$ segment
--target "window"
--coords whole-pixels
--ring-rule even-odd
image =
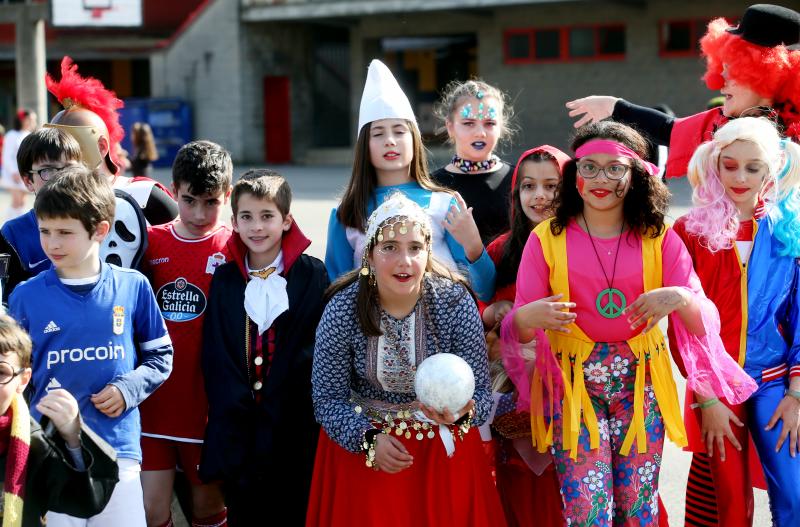
[[[532,57],[531,52],[531,39],[532,35],[526,31],[526,32],[512,33],[506,34],[506,61],[511,62],[526,62],[530,61]]]
[[[592,26],[519,29],[507,30],[504,35],[505,53],[505,64],[515,64],[545,62],[560,62],[623,59],[626,52],[626,38],[625,27],[621,25],[605,25],[603,26]]]
[[[569,56],[572,58],[579,58],[592,57],[595,53],[595,47],[594,30],[591,28],[577,28],[569,31]]]
[[[535,53],[535,59],[540,60],[549,60],[558,59],[560,55],[560,32],[557,30],[540,30],[535,32],[535,45],[534,49]]]
[[[601,56],[612,55],[624,55],[626,50],[625,30],[624,27],[602,27],[598,29],[598,51]]]
[[[662,21],[659,25],[659,45],[660,55],[665,56],[689,56],[694,57],[700,54],[699,40],[705,33],[709,21],[706,19],[686,19],[684,20],[678,20]]]

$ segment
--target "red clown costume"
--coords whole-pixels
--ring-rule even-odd
[[[725,106],[705,111],[688,117],[674,118],[655,110],[633,104],[622,99],[616,100],[611,115],[613,119],[636,127],[647,135],[654,143],[670,146],[665,177],[684,177],[691,156],[699,145],[709,140],[716,130],[731,119],[743,115],[767,115],[776,121],[785,136],[797,142],[800,136],[800,13],[777,5],[759,4],[748,8],[737,26],[733,26],[722,17],[709,22],[707,34],[699,42],[707,66],[703,79],[710,90],[720,90],[727,102]],[[760,103],[746,104],[744,108],[738,107],[732,102],[737,91],[749,91],[753,100],[761,99]]]
[[[707,64],[704,80],[708,88],[715,91],[724,89],[727,77],[755,92],[760,96],[771,101],[773,115],[783,127],[784,136],[796,141],[800,138],[800,83],[797,77],[800,66],[800,46],[797,41],[796,25],[794,29],[794,43],[786,42],[779,26],[773,40],[761,40],[761,32],[749,39],[743,29],[746,20],[734,28],[722,17],[709,22],[707,34],[699,41]],[[713,132],[730,119],[725,116],[721,108],[715,108],[692,116],[676,119],[673,124],[670,137],[670,153],[666,170],[666,177],[684,176],[689,160],[697,147],[703,142],[711,139]],[[761,18],[752,23],[781,23],[766,16],[770,11],[755,11]],[[786,34],[792,35],[791,20],[797,20],[797,13],[786,9],[790,25]],[[783,8],[774,14],[782,14]]]

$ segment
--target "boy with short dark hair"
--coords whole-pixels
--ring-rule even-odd
[[[228,244],[232,261],[218,267],[212,279],[208,308],[204,324],[202,364],[209,407],[208,423],[199,475],[206,481],[223,480],[230,526],[261,525],[269,522],[270,511],[280,508],[282,525],[303,525],[305,516],[319,428],[314,417],[311,396],[311,369],[315,331],[323,310],[323,294],[328,285],[327,273],[321,261],[303,253],[310,244],[290,215],[291,192],[285,179],[275,172],[267,170],[250,170],[234,185],[232,201],[234,234]]]
[[[232,231],[221,222],[221,213],[230,196],[233,167],[230,154],[219,145],[209,141],[195,141],[180,148],[174,163],[172,191],[178,202],[179,218],[170,223],[148,228],[149,245],[145,255],[145,272],[149,277],[175,349],[173,370],[169,379],[142,406],[143,485],[148,526],[171,526],[170,508],[176,465],[180,465],[191,485],[192,495],[192,526],[225,526],[225,505],[218,482],[203,484],[197,474],[207,419],[207,406],[200,363],[202,327],[211,280],[217,267],[228,261],[229,255],[226,245]]]
[[[5,469],[1,474],[4,494],[0,520],[5,525],[19,525],[23,527],[40,527],[44,525],[42,516],[49,510],[74,514],[81,517],[88,517],[101,511],[109,500],[118,478],[116,456],[112,448],[81,422],[77,402],[67,390],[54,389],[39,401],[36,408],[47,420],[42,426],[30,417],[27,405],[22,395],[31,378],[31,339],[8,315],[0,315],[0,463]]]
[[[139,474],[141,462],[139,404],[167,378],[171,369],[172,346],[150,285],[141,273],[102,262],[99,255],[100,245],[108,232],[115,213],[115,194],[105,178],[83,166],[67,167],[39,191],[34,204],[42,248],[54,267],[17,286],[10,298],[10,311],[31,336],[33,343],[32,404],[37,405],[51,389],[64,388],[75,396],[85,422],[117,451],[120,481],[105,509],[87,521],[56,513],[47,513],[48,527],[84,525],[113,525],[117,527],[139,527],[145,523],[143,500]]]
[[[53,177],[64,167],[80,164],[82,157],[79,143],[71,136],[62,130],[45,128],[34,131],[23,139],[17,153],[17,161],[20,177],[30,192],[37,193],[47,181]],[[3,286],[2,299],[5,303],[11,291],[21,282],[51,267],[50,261],[44,253],[39,242],[38,225],[32,208],[29,212],[6,222],[0,230],[0,253],[6,253],[10,255],[6,282]]]

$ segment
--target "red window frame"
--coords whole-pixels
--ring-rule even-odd
[[[627,42],[626,26],[622,22],[612,24],[599,24],[527,28],[514,28],[505,30],[503,36],[504,64],[525,64],[568,63],[573,62],[582,63],[589,62],[622,60],[626,58],[627,51],[622,53],[600,53],[600,29],[615,30],[621,30],[625,33]],[[593,29],[594,55],[586,57],[572,57],[569,53],[569,44],[570,32],[577,29]],[[557,31],[559,35],[559,57],[536,59],[536,32]],[[530,47],[528,58],[512,58],[509,54],[509,37],[522,34],[528,35]]]

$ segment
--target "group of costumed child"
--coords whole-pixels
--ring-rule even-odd
[[[752,526],[754,485],[764,476],[775,525],[790,526],[800,517],[800,334],[796,331],[800,309],[800,148],[793,142],[800,134],[800,14],[778,6],[760,5],[749,7],[738,26],[714,19],[700,45],[707,63],[706,84],[726,95],[723,107],[678,120],[613,97],[593,96],[567,103],[579,127],[572,144],[574,158],[548,144],[526,150],[513,167],[494,154],[499,141],[508,136],[511,110],[502,91],[480,80],[449,84],[436,111],[455,149],[450,162],[431,174],[413,108],[387,67],[378,61],[371,63],[361,103],[352,176],[339,206],[331,213],[325,265],[333,283],[316,335],[311,379],[314,414],[322,427],[310,483],[310,465],[295,478],[304,491],[310,486],[306,525],[352,525],[354,517],[369,525],[665,525],[658,489],[664,437],[695,452],[687,490],[687,525]],[[135,216],[154,225],[175,218],[175,204],[155,181],[121,176],[113,147],[121,133],[115,112],[118,101],[78,74],[66,58],[60,81],[47,84],[65,107],[50,124],[75,137],[84,159],[133,202]],[[466,406],[438,411],[417,401],[413,373],[424,359],[436,353],[456,353],[470,365],[475,377],[475,392]],[[651,147],[646,140],[671,146],[666,176],[687,175],[693,190],[693,209],[672,228],[664,221],[670,195],[656,166],[646,160]],[[670,358],[687,379],[686,409],[682,415]],[[131,266],[145,249],[142,235],[126,255],[103,253]],[[2,240],[19,258],[26,254],[13,230],[3,229]],[[11,226],[35,235],[35,216]],[[669,348],[658,323],[668,318]],[[35,275],[39,270],[24,268],[19,276]],[[305,293],[320,292],[321,282]]]
[[[800,512],[800,467],[796,458],[800,412],[800,343],[797,339],[798,290],[800,150],[790,140],[798,131],[800,15],[777,5],[749,7],[738,27],[715,19],[700,44],[707,62],[706,82],[726,95],[724,107],[678,120],[612,97],[594,96],[568,103],[572,115],[582,115],[573,143],[574,159],[548,144],[525,151],[513,168],[493,153],[507,131],[510,109],[502,92],[478,80],[450,84],[437,110],[456,152],[449,164],[429,175],[413,110],[388,69],[376,60],[371,64],[362,101],[353,174],[342,201],[330,218],[326,265],[332,279],[339,277],[317,333],[313,378],[315,411],[323,428],[306,524],[346,524],[355,512],[391,525],[423,520],[473,525],[593,525],[666,525],[658,490],[664,437],[695,452],[686,502],[710,504],[703,514],[687,509],[687,525],[752,525],[751,464],[764,472],[775,525],[788,526]],[[466,408],[440,414],[414,400],[413,372],[425,357],[445,350],[463,356],[476,373],[476,393]],[[670,195],[656,166],[646,160],[653,146],[646,140],[671,145],[667,175],[689,175],[694,208],[672,228],[664,221]],[[673,357],[687,381],[686,412],[683,418],[669,358]],[[416,507],[384,509],[385,497],[414,500]],[[762,462],[747,461],[750,436]],[[669,349],[658,322],[669,319]],[[476,303],[466,291],[457,271],[476,292]],[[477,339],[481,317],[488,345]],[[706,497],[697,482],[710,482]],[[497,209],[510,212],[499,222]],[[430,489],[420,502],[419,487]]]

